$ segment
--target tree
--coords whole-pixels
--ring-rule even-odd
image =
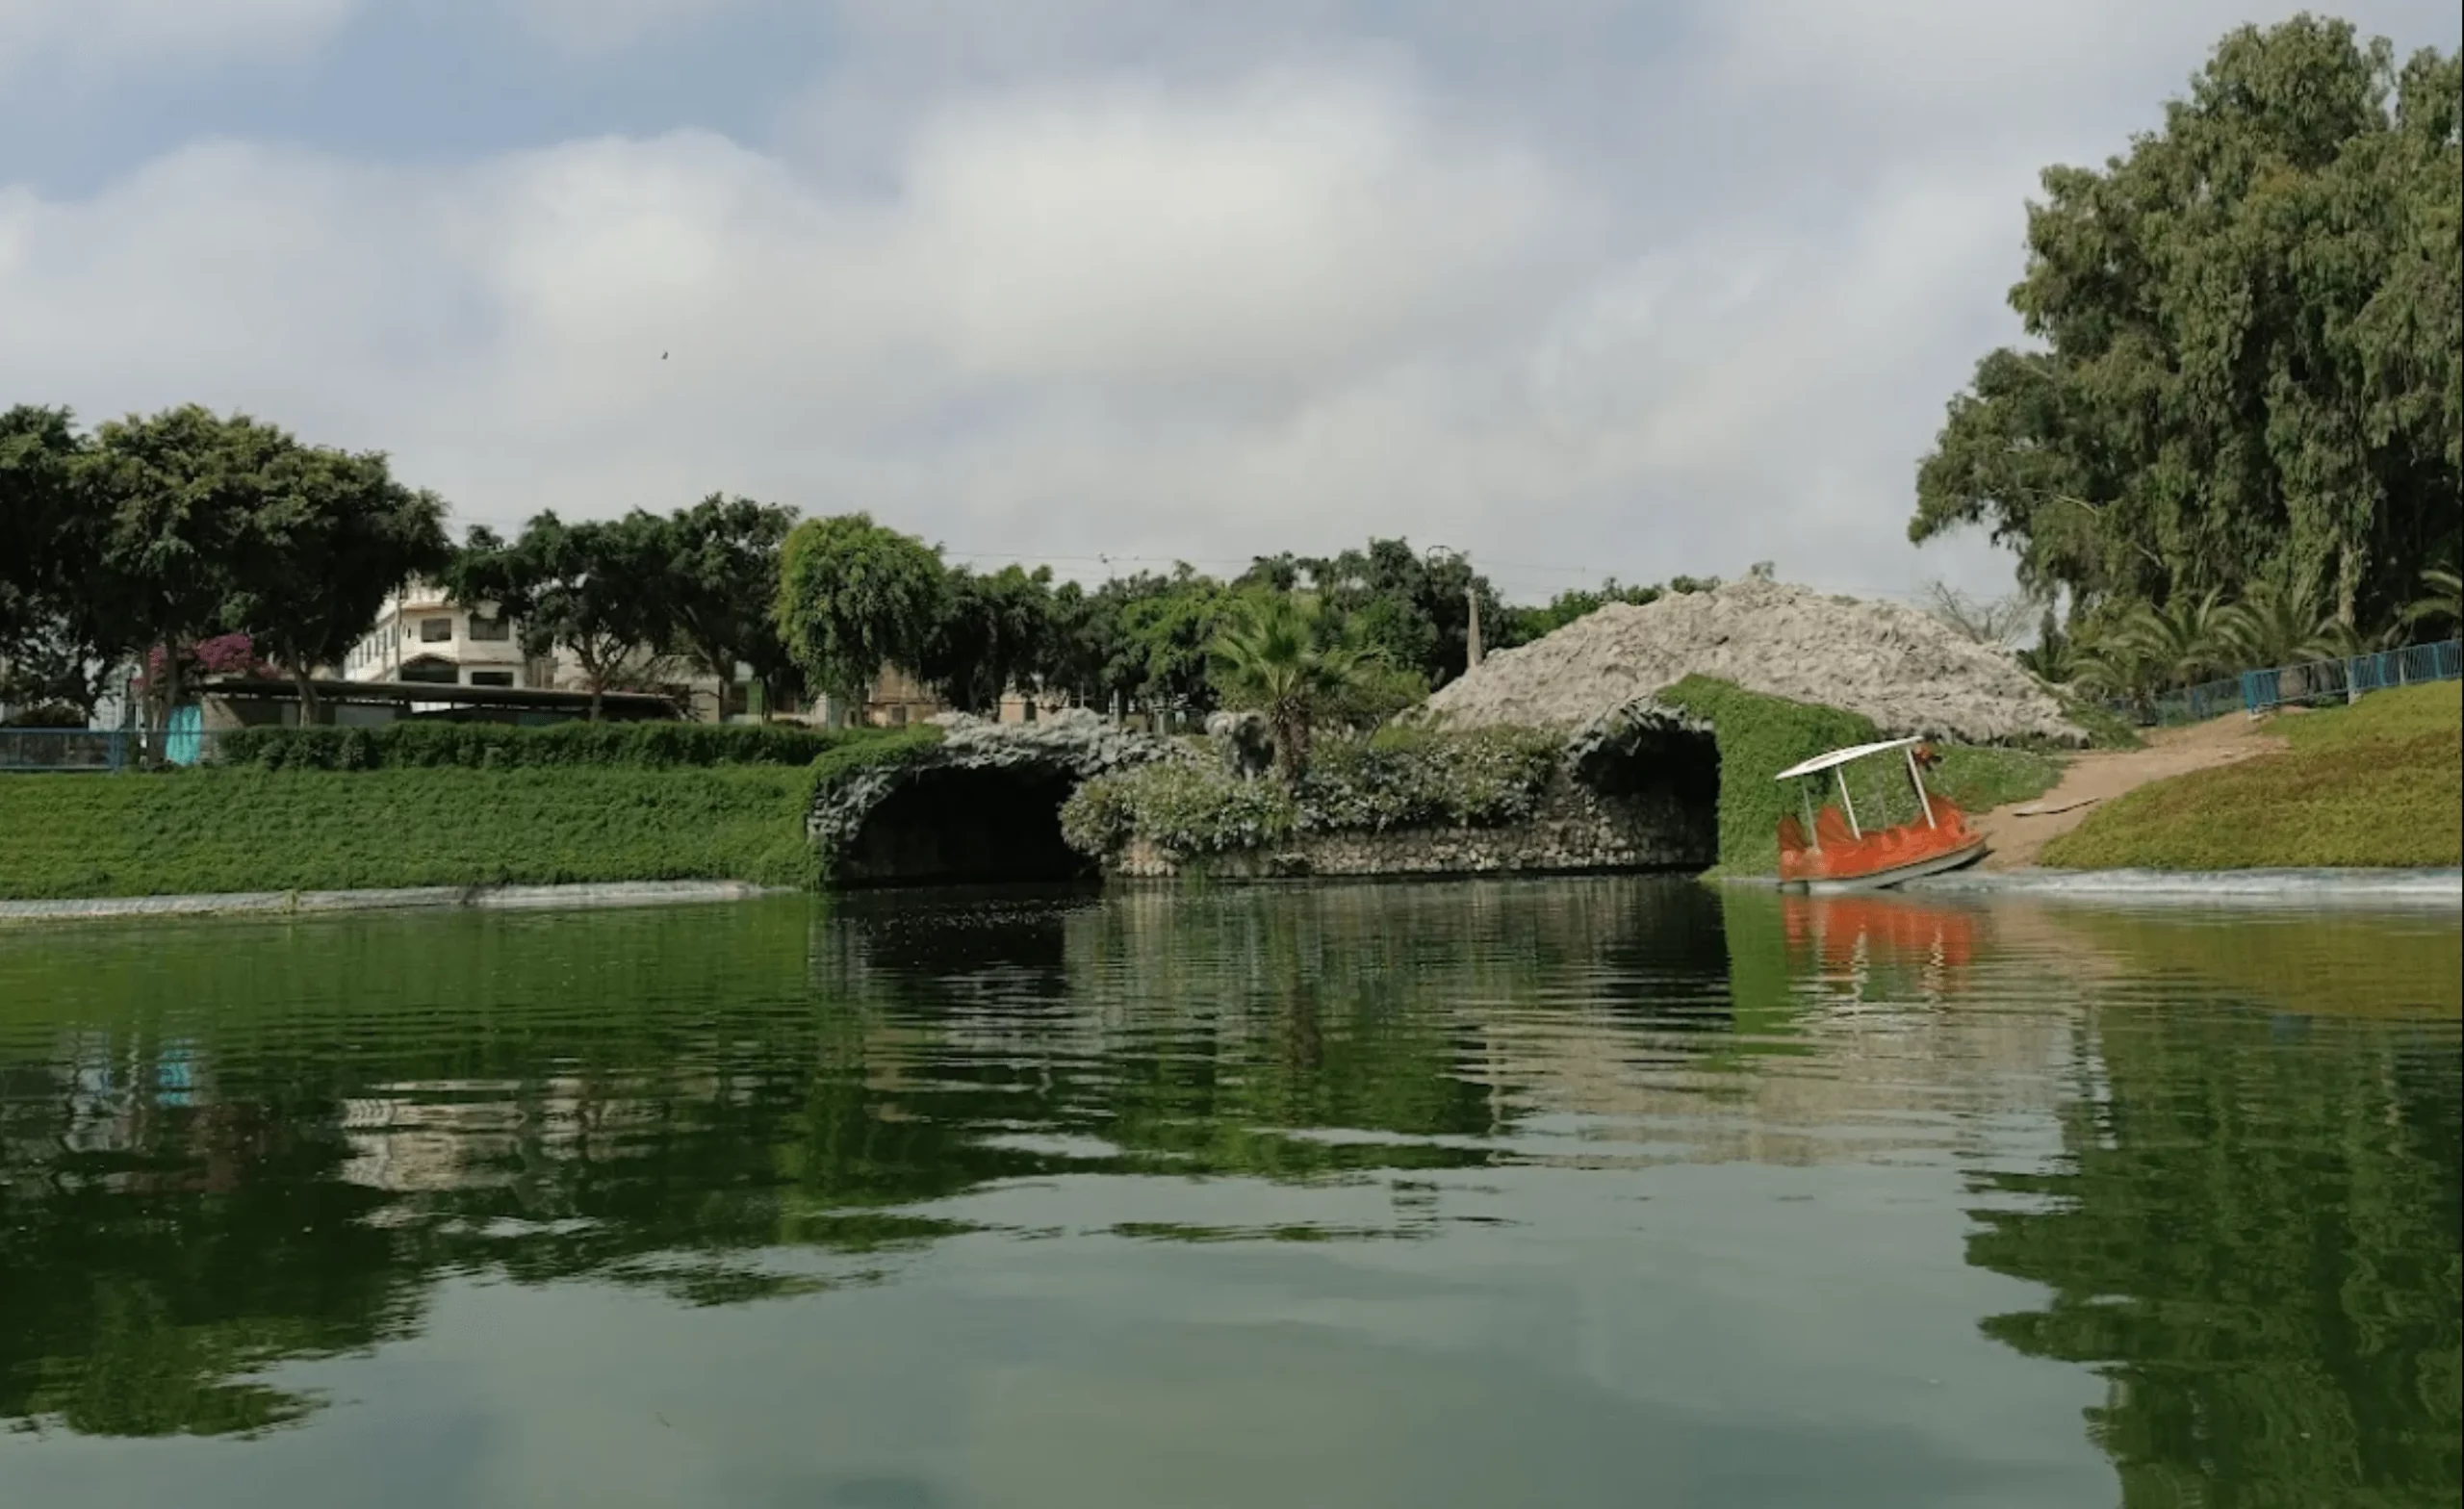
[[[995,710],[1006,692],[1037,684],[1049,656],[1048,643],[1055,625],[1050,568],[1030,572],[1013,564],[995,573],[981,575],[960,568],[948,572],[938,618],[919,661],[919,675],[953,706],[975,714]]]
[[[938,551],[911,536],[876,524],[866,513],[805,521],[786,536],[774,611],[783,643],[815,686],[860,705],[886,664],[918,665],[940,616],[945,575]]]
[[[484,526],[475,526],[445,577],[451,600],[468,608],[490,604],[520,623],[525,652],[537,656],[563,650],[573,656],[591,697],[589,717],[600,719],[604,693],[629,679],[627,674],[644,651],[658,651],[670,641],[672,626],[667,531],[661,520],[636,509],[619,520],[565,524],[552,510],[533,517],[517,539],[508,545]]]
[[[1228,625],[1210,646],[1217,682],[1227,703],[1263,713],[1273,732],[1277,772],[1287,783],[1296,783],[1307,766],[1314,722],[1356,687],[1384,662],[1381,651],[1334,636],[1319,600],[1307,594],[1260,592],[1242,596]]]
[[[163,648],[163,675],[148,685],[163,718],[182,703],[192,646],[225,629],[239,586],[234,574],[266,489],[266,471],[292,441],[279,430],[238,414],[225,419],[193,404],[101,425],[84,468],[90,506],[99,511],[90,590],[116,596],[132,643]]]
[[[1508,608],[1500,624],[1498,648],[1508,648],[1533,642],[1613,602],[1643,605],[1658,600],[1665,593],[1659,586],[1625,586],[1610,576],[1597,589],[1569,589],[1556,594],[1546,606]]]
[[[1334,623],[1379,652],[1397,668],[1418,672],[1431,687],[1443,684],[1467,669],[1471,599],[1477,597],[1483,623],[1494,635],[1509,632],[1509,615],[1489,582],[1457,551],[1416,551],[1405,538],[1371,539],[1365,549],[1346,550],[1332,557],[1261,556],[1234,586],[1291,592],[1305,582]]]
[[[714,493],[667,521],[668,590],[675,636],[700,669],[720,680],[720,717],[740,663],[749,667],[774,703],[794,673],[772,613],[780,580],[782,547],[795,522],[794,509]]]
[[[2041,348],[1986,355],[1918,472],[1912,540],[1977,524],[2018,553],[2022,585],[2048,598],[2063,589],[2080,614],[2272,582],[2324,599],[2348,628],[2384,622],[2399,609],[2418,563],[2454,550],[2464,465],[2464,378],[2455,333],[2464,317],[2464,252],[2459,252],[2458,59],[2425,50],[2399,69],[2384,40],[2363,45],[2348,24],[2306,16],[2229,34],[2164,122],[2100,169],[2048,168],[2044,200],[2028,211],[2029,265],[2011,300]]]
[[[2024,633],[2030,619],[2036,616],[2040,604],[2026,593],[2015,593],[1989,599],[1973,598],[1938,580],[1926,583],[1923,606],[1927,613],[1971,642],[2006,650]]]
[[[2194,598],[2187,596],[2161,610],[2142,602],[2085,627],[2081,636],[2085,647],[2075,662],[2076,678],[2085,688],[2143,701],[2168,688],[2189,685],[2240,666],[2232,632],[2237,626],[2232,609],[2222,603],[2220,593],[2212,590]]]
[[[113,679],[137,647],[122,595],[106,573],[104,545],[112,520],[105,499],[90,484],[91,444],[75,430],[70,411],[20,405],[0,413],[0,701],[20,710],[73,711],[76,724],[90,724]]]
[[[2269,668],[2339,657],[2353,650],[2352,634],[2331,615],[2323,612],[2313,594],[2283,589],[2264,580],[2254,585],[2245,599],[2220,614],[2218,630],[2234,662],[2231,669]]]
[[[340,663],[370,625],[387,597],[408,578],[441,572],[453,558],[442,500],[432,493],[412,490],[394,480],[384,455],[300,447],[280,431],[265,457],[240,550],[232,562],[227,622],[246,631],[257,650],[292,677],[300,698],[303,724],[321,722],[313,675],[319,667]]]
[[[1235,613],[1239,595],[1183,564],[1169,579],[1153,579],[1153,588],[1123,602],[1119,614],[1120,631],[1132,672],[1129,692],[1152,703],[1197,712],[1211,711],[1218,702],[1212,647]]]

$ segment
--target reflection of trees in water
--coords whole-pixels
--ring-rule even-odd
[[[2032,1197],[2029,1209],[1980,1211],[1969,1261],[2054,1290],[2045,1309],[1989,1319],[1987,1332],[2026,1353],[2095,1366],[2111,1382],[2107,1403],[2091,1413],[2091,1431],[2120,1470],[2125,1503],[2136,1506],[2452,1503],[2459,1463],[2459,1217],[2458,1063],[2452,1028],[2178,1011],[2157,1006],[2101,1009],[2093,1036],[2107,1087],[2064,1111],[2065,1164],[2051,1176],[1995,1178],[1993,1188]]]
[[[2007,1106],[2066,1045],[2040,1012],[1965,1012],[1939,925],[1910,913],[1791,929],[1779,899],[1651,882],[1597,880],[1548,885],[1361,886],[1131,894],[1094,903],[789,903],[561,917],[478,916],[151,930],[141,949],[116,929],[0,942],[0,1413],[115,1434],[244,1430],[281,1423],[314,1403],[254,1380],[272,1362],[348,1353],[413,1331],[434,1284],[453,1272],[649,1284],[690,1303],[724,1303],[873,1276],[962,1225],[930,1204],[1000,1181],[1069,1173],[1218,1174],[1287,1180],[1482,1164],[1533,1114],[1688,1121],[1692,1157],[1837,1157],[1817,1131],[1859,1124],[1865,1157],[1878,1113]],[[2404,1129],[2444,1113],[2446,1215],[2454,1215],[2454,1091],[2425,1058],[2380,1094]],[[1398,1194],[1395,1227],[1123,1228],[1154,1240],[1395,1237],[1435,1227]],[[2402,1253],[2455,1253],[2392,1230],[2368,1258],[2382,1286],[2403,1287]],[[2095,1232],[2040,1243],[2085,1266],[2098,1259]],[[2356,1178],[2390,1162],[2358,1143],[2345,1155]],[[2364,1133],[2367,1084],[2334,1125]],[[2163,1071],[2116,1083],[2163,1099]]]
[[[1463,1078],[1465,1002],[1527,999],[1553,972],[1647,935],[1665,919],[1606,906],[1477,905],[1467,929],[1443,925],[1456,903],[1293,894],[1268,905],[1122,909],[1011,905],[815,912],[802,904],[549,918],[360,919],[281,928],[164,929],[135,950],[116,932],[57,936],[0,955],[0,998],[42,1007],[0,1013],[0,1415],[123,1435],[249,1430],[295,1419],[315,1402],[250,1380],[275,1361],[347,1353],[412,1331],[433,1282],[453,1271],[650,1283],[693,1303],[726,1302],[872,1274],[888,1253],[964,1228],[908,1210],[1000,1180],[1065,1172],[1225,1173],[1277,1178],[1479,1163],[1482,1153],[1413,1139],[1493,1129],[1490,1089]],[[1396,1141],[1314,1139],[1322,1128],[1395,1135]],[[811,1255],[784,1266],[759,1256],[788,1245]]]

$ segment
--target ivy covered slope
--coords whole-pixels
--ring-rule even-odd
[[[808,778],[797,767],[750,766],[693,770],[411,768],[352,771],[207,769],[162,776],[22,776],[0,779],[0,898],[28,899],[417,886],[728,879],[778,885],[809,885],[812,864],[801,827]]]
[[[2117,800],[2046,847],[2041,862],[2053,867],[2199,870],[2326,866],[2454,866],[2464,861],[2464,832],[2457,818],[2464,802],[2464,697],[2453,682],[2374,693],[2348,707],[2280,716],[2275,723],[2291,746],[2282,752],[2147,784]]]
[[[819,877],[804,821],[814,781],[900,742],[895,735],[676,725],[570,725],[539,729],[403,724],[376,729],[267,730],[230,737],[221,752],[229,763],[179,772],[0,778],[0,898],[30,899],[310,889],[726,879],[781,886],[812,886]]]
[[[1168,761],[1099,777],[1082,784],[1063,807],[1064,836],[1082,853],[1104,857],[1139,839],[1184,858],[1267,847],[1300,834],[1376,831],[1420,827],[1496,827],[1527,818],[1536,810],[1563,754],[1564,741],[1554,734],[1502,728],[1462,733],[1389,727],[1368,739],[1322,742],[1296,788],[1271,780],[1242,780],[1214,761]]]
[[[1816,754],[1883,737],[1873,722],[1856,713],[1746,691],[1731,682],[1696,676],[1660,692],[1656,701],[1711,726],[1720,759],[1720,872],[1734,875],[1770,875],[1778,870],[1777,826],[1796,797],[1777,780],[1779,772]],[[2016,748],[1945,745],[1930,784],[1963,809],[1972,813],[2040,795],[2057,780],[2062,767],[2059,757]],[[1855,788],[1861,810],[1880,810],[1896,820],[1914,814],[1898,812],[1893,804],[1905,782],[1888,771],[1863,770],[1855,774],[1873,780],[1872,789]]]

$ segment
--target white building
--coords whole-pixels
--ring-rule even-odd
[[[335,669],[341,678],[353,681],[402,682],[550,689],[558,685],[553,659],[530,660],[525,656],[514,623],[487,608],[467,609],[451,602],[440,586],[413,581],[388,599],[369,631]]]

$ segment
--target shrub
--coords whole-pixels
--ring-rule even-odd
[[[867,729],[822,730],[784,725],[710,725],[666,722],[561,724],[538,728],[482,723],[405,721],[370,728],[267,728],[231,730],[218,741],[222,762],[276,770],[353,770],[456,767],[476,768],[588,767],[658,769],[741,765],[800,766],[832,751],[900,736],[896,731]]]
[[[1452,733],[1422,729],[1389,728],[1371,739],[1322,747],[1296,791],[1298,825],[1305,831],[1355,831],[1441,825],[1484,827],[1523,820],[1535,811],[1564,753],[1564,739],[1545,731],[1505,728]]]
[[[1081,852],[1101,856],[1141,838],[1180,857],[1194,857],[1259,848],[1302,832],[1373,831],[1438,825],[1495,826],[1527,818],[1535,811],[1559,765],[1564,741],[1553,733],[1502,729],[1458,733],[1422,729],[1389,729],[1373,739],[1322,745],[1302,781],[1290,790],[1277,781],[1242,780],[1215,765],[1174,762],[1117,772],[1082,783],[1063,808],[1064,838]]]
[[[1064,804],[1062,818],[1064,839],[1086,854],[1104,855],[1136,838],[1142,838],[1181,857],[1256,849],[1287,838],[1298,825],[1293,795],[1279,781],[1240,779],[1220,769],[1170,760],[1110,774],[1082,783]]]

